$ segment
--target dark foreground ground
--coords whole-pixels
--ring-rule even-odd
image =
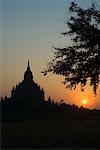
[[[5,123],[7,122],[1,124],[1,144],[2,148],[10,148],[8,149],[21,148],[25,149],[34,148],[80,148],[91,148],[89,149],[96,148],[100,148],[100,120],[91,120],[86,119],[82,120],[78,119],[56,119],[52,118],[48,119],[44,118],[45,119],[34,119],[33,121],[21,122],[10,123],[12,122]]]

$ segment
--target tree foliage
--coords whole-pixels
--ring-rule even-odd
[[[69,47],[59,48],[55,48],[53,61],[49,62],[47,68],[42,72],[45,76],[48,73],[53,72],[54,74],[63,75],[64,77],[64,83],[68,89],[75,89],[78,84],[80,83],[81,85],[81,89],[84,90],[84,88],[88,80],[90,81],[90,85],[91,87],[92,85],[94,94],[96,94],[96,91],[98,87],[100,80],[100,10],[96,8],[95,4],[93,2],[91,6],[92,7],[85,8],[85,9],[80,7],[77,3],[73,2],[72,2],[69,8],[69,11],[71,14],[70,18],[67,23],[69,30],[70,31],[66,32],[61,33],[65,36],[67,36],[71,37],[71,38],[73,45]]]

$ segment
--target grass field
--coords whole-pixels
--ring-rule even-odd
[[[2,148],[100,148],[100,121],[98,120],[67,120],[67,117],[65,121],[65,119],[45,119],[35,120],[27,122],[13,123],[2,123],[1,126],[1,139]]]

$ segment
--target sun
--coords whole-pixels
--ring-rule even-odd
[[[85,99],[83,99],[82,102],[82,104],[85,104],[83,105],[87,104],[88,101]]]

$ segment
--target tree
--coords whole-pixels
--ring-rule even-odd
[[[71,14],[70,18],[67,23],[69,30],[68,32],[63,32],[62,35],[71,37],[71,38],[73,45],[69,47],[59,48],[54,47],[55,51],[54,52],[54,57],[52,61],[48,63],[47,67],[42,73],[45,75],[51,72],[55,74],[62,75],[64,76],[64,83],[68,89],[75,89],[80,82],[81,86],[81,90],[83,91],[86,84],[89,79],[90,83],[90,86],[92,86],[94,94],[96,94],[96,91],[98,87],[100,80],[100,9],[96,8],[95,4],[93,2],[91,6],[91,7],[83,9],[77,3],[73,2],[72,2],[69,8],[69,11]]]

